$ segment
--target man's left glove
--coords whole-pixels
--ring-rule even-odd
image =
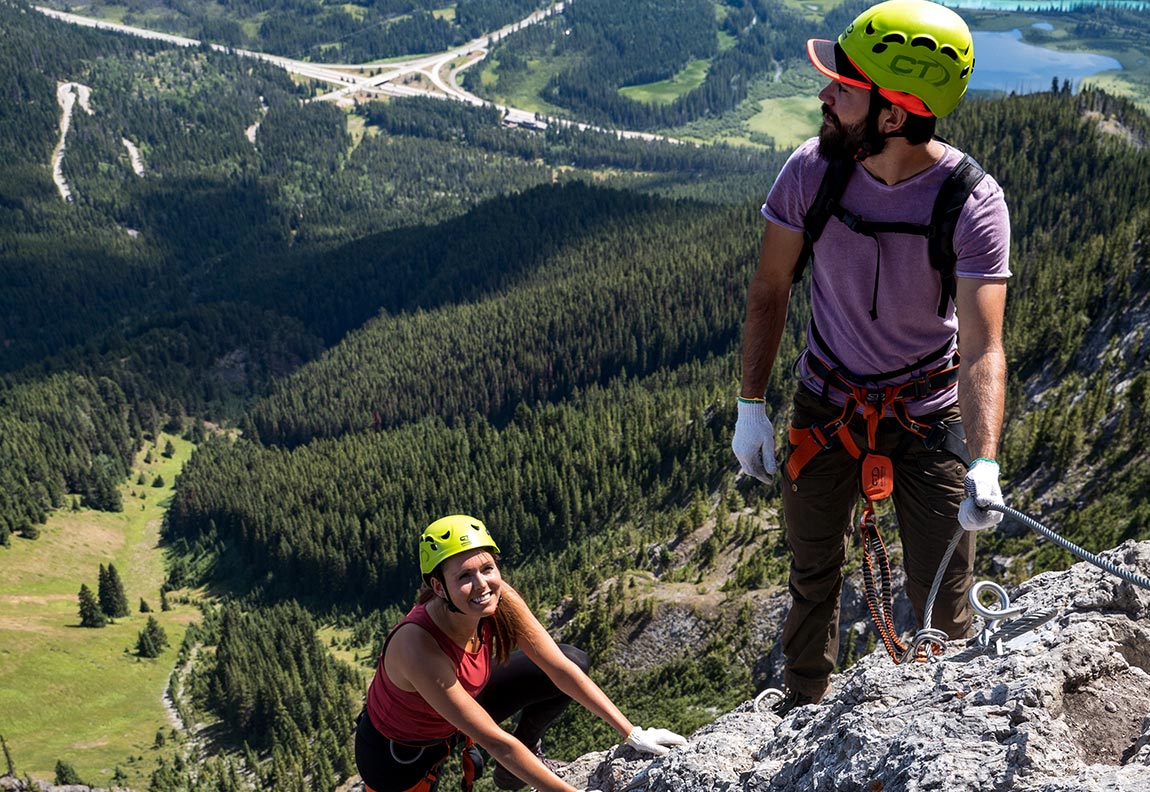
[[[746,400],[740,397],[737,402],[738,414],[732,442],[732,449],[740,463],[743,473],[753,476],[766,484],[772,483],[777,469],[775,455],[774,427],[767,416],[764,402],[760,400]]]
[[[1003,506],[1004,502],[999,481],[999,467],[996,461],[980,458],[972,463],[964,480],[966,498],[961,502],[958,517],[961,526],[968,531],[975,531],[994,527],[1000,523],[1005,515],[999,511],[991,511],[987,507],[992,505]]]
[[[626,744],[637,751],[661,756],[668,753],[671,747],[687,745],[686,739],[679,735],[666,729],[658,728],[645,729],[635,726],[626,740]]]

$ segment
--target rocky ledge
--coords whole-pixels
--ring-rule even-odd
[[[758,708],[750,701],[691,736],[689,745],[653,762],[624,747],[582,757],[562,771],[569,784],[610,792],[676,792],[796,790],[860,792],[1019,790],[1025,792],[1150,792],[1150,593],[1090,564],[1080,563],[1066,571],[1040,574],[1010,593],[1012,604],[1027,609],[1015,620],[998,624],[1001,654],[992,640],[988,649],[976,639],[952,644],[938,661],[897,665],[880,649],[834,679],[832,691],[820,705],[798,708],[781,719],[770,712],[766,700]],[[1112,563],[1145,576],[1150,572],[1150,542],[1128,543],[1103,555]]]

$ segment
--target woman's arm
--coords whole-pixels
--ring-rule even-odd
[[[520,595],[504,581],[500,607],[514,608],[521,631],[517,637],[520,649],[550,678],[561,691],[577,701],[617,731],[625,741],[632,733],[634,726],[603,691],[573,662],[563,653],[532,612]]]
[[[388,645],[385,669],[394,684],[403,689],[413,689],[446,720],[481,746],[498,762],[512,771],[521,779],[542,792],[579,792],[575,788],[559,779],[530,751],[518,740],[503,730],[463,687],[458,680],[453,664],[428,632],[417,626],[408,626],[397,631]]]

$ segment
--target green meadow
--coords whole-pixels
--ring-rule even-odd
[[[773,137],[778,148],[792,148],[808,138],[816,134],[821,123],[821,103],[815,95],[796,96],[763,99],[759,103],[761,109],[746,122],[745,127],[749,132],[763,134]]]
[[[641,85],[627,86],[619,89],[619,94],[636,101],[652,104],[669,104],[679,97],[700,86],[704,81],[709,65],[709,59],[698,59],[691,62],[671,78]]]
[[[160,588],[165,578],[163,552],[159,546],[160,527],[176,475],[192,450],[191,443],[162,434],[157,444],[141,450],[128,484],[121,486],[124,510],[115,514],[65,508],[51,516],[35,541],[13,536],[11,548],[0,549],[0,732],[5,738],[18,774],[52,782],[58,759],[70,764],[87,784],[109,787],[115,768],[120,767],[131,787],[144,788],[164,749],[153,749],[157,732],[174,726],[162,701],[171,669],[188,624],[200,617],[194,606],[172,604],[172,611],[161,612]],[[78,593],[82,583],[96,593],[100,565],[114,564],[123,583],[132,614],[101,629],[79,628]],[[170,644],[156,660],[136,658],[135,643],[149,616],[138,611],[143,598],[166,633]],[[160,453],[169,439],[177,452],[169,460]],[[152,461],[146,465],[142,460],[150,449]],[[159,475],[165,486],[152,486]],[[146,483],[135,484],[142,473]]]

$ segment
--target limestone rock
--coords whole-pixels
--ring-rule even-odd
[[[1050,620],[1008,640],[1001,655],[973,640],[953,643],[937,662],[895,665],[885,652],[875,652],[833,680],[833,690],[820,705],[798,708],[783,719],[748,702],[691,736],[689,745],[652,761],[622,747],[583,757],[562,771],[569,784],[610,792],[668,792],[801,790],[855,792],[1019,790],[1023,792],[1150,792],[1150,593],[1090,564],[1080,563],[1066,571],[1041,574],[1012,592],[1013,604],[1026,607],[1023,619],[1045,611]],[[1150,570],[1150,542],[1127,543],[1103,557],[1145,576]],[[999,626],[1009,639],[1010,621]]]

